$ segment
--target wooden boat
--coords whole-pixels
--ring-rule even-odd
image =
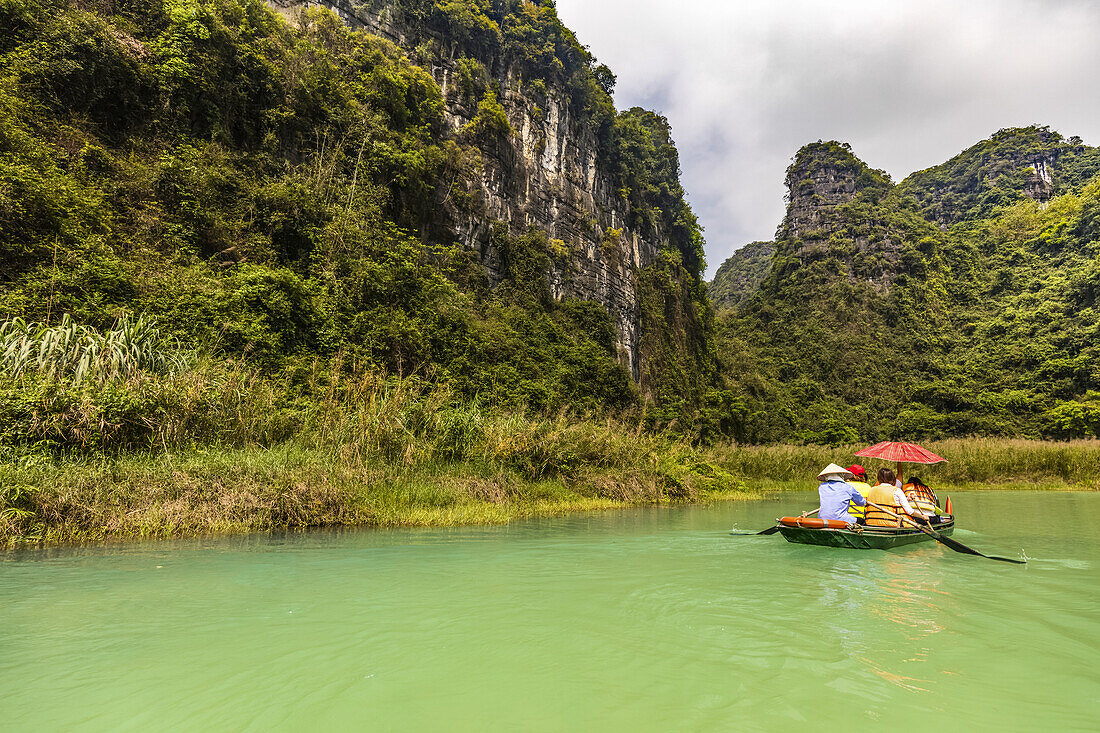
[[[932,541],[933,537],[917,528],[909,527],[895,528],[855,525],[835,520],[825,520],[809,517],[784,517],[779,519],[778,530],[788,542],[824,546],[860,549],[887,549],[924,541]],[[931,526],[939,535],[950,535],[954,528],[954,517],[946,514],[940,522]]]

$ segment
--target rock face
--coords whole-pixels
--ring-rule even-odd
[[[1048,156],[1038,156],[1028,164],[1030,171],[1026,176],[1023,193],[1027,197],[1040,202],[1046,202],[1051,198],[1054,188],[1051,173],[1053,162]]]
[[[788,205],[786,215],[779,229],[777,239],[795,239],[809,241],[827,239],[841,220],[836,214],[837,208],[852,201],[858,192],[867,189],[887,190],[892,185],[884,172],[871,170],[852,153],[847,143],[819,142],[804,146],[796,155],[795,161],[788,169],[785,181],[788,189]]]
[[[882,206],[881,201],[890,195],[894,187],[885,172],[871,169],[854,155],[847,144],[830,141],[805,145],[796,155],[794,163],[787,169],[788,203],[787,214],[777,232],[776,256],[784,261],[786,269],[805,267],[818,260],[829,259],[838,267],[843,267],[849,279],[868,280],[883,289],[888,288],[896,275],[905,233],[896,231],[889,219],[890,206]]]
[[[499,282],[503,274],[500,254],[493,242],[493,225],[506,224],[512,234],[522,234],[533,228],[545,232],[554,247],[567,254],[555,259],[547,278],[553,298],[573,297],[602,303],[616,324],[618,358],[639,379],[639,319],[635,273],[653,262],[665,237],[660,230],[638,231],[630,226],[630,209],[615,190],[600,158],[595,133],[575,117],[566,90],[546,86],[533,90],[524,86],[514,69],[486,67],[501,90],[499,100],[513,131],[487,144],[478,144],[482,154],[473,177],[472,204],[460,205],[449,196],[442,202],[436,227],[478,255],[492,282]],[[292,16],[301,7],[320,4],[338,13],[349,25],[384,37],[411,52],[433,36],[430,30],[405,22],[400,9],[384,1],[375,9],[347,5],[341,0],[324,0],[318,3],[289,0],[268,0],[277,11]],[[445,120],[451,137],[460,137],[479,109],[461,87],[461,59],[438,53],[428,61],[418,58],[442,89],[446,101]],[[446,49],[446,39],[435,38]]]
[[[882,296],[904,275],[913,275],[920,279],[937,260],[930,256],[943,241],[944,231],[954,223],[992,217],[999,208],[1029,198],[1041,204],[1066,191],[1076,190],[1100,171],[1100,149],[1082,145],[1078,138],[1066,139],[1045,127],[1004,129],[940,165],[913,174],[896,186],[883,171],[873,170],[856,157],[846,143],[818,141],[800,148],[787,172],[788,204],[786,215],[777,232],[773,270],[760,284],[764,290],[786,278],[792,282],[807,279],[822,282],[840,276],[852,283],[868,283]],[[735,271],[742,264],[730,262]]]
[[[847,159],[846,152],[829,143],[818,143],[805,146],[798,153],[794,164],[789,167],[785,181],[788,191],[788,205],[784,221],[781,226],[781,238],[804,238],[827,225],[835,208],[851,199],[857,190],[856,178],[857,166]]]

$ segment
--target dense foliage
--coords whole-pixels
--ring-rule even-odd
[[[947,224],[990,217],[997,208],[1012,204],[1027,192],[1041,200],[1078,189],[1100,170],[1100,149],[1085,146],[1078,137],[1067,139],[1045,127],[1003,129],[938,166],[914,173],[901,183],[902,189],[915,198],[922,213],[929,219]]]
[[[1074,142],[1076,153],[1055,159],[1050,172],[1063,192],[1043,204],[1026,196],[1027,188],[995,189],[1010,202],[996,204],[984,182],[1008,164],[990,151],[969,179],[946,178],[962,198],[943,198],[966,216],[946,230],[924,216],[945,211],[911,195],[917,184],[929,180],[925,171],[895,188],[874,171],[852,168],[854,158],[835,143],[809,145],[798,155],[789,177],[792,204],[768,272],[754,296],[720,321],[720,356],[725,384],[738,398],[734,434],[747,441],[792,440],[833,443],[894,438],[919,439],[978,434],[1077,437],[1098,435],[1097,392],[1100,388],[1100,315],[1095,304],[1100,282],[1100,177],[1077,186],[1082,161],[1094,160],[1095,150]],[[976,150],[1032,141],[1035,146],[1062,142],[1043,127],[998,135],[946,164],[950,168]],[[825,182],[854,180],[854,189],[832,200]],[[816,207],[819,224],[811,229],[798,225],[802,206]]]
[[[457,54],[470,96],[470,123],[454,134],[443,124],[446,101],[431,75],[388,40],[349,28],[328,10],[308,9],[291,25],[258,0],[109,0],[95,5],[59,0],[3,0],[0,8],[0,214],[0,313],[55,327],[64,316],[103,333],[128,312],[155,321],[191,365],[230,360],[255,378],[289,380],[275,414],[294,413],[296,401],[317,399],[302,376],[319,361],[343,364],[350,374],[368,370],[418,376],[482,405],[553,411],[622,410],[640,405],[640,392],[616,355],[614,323],[597,303],[551,299],[546,274],[560,252],[542,232],[491,228],[507,277],[491,284],[474,254],[453,244],[439,203],[471,195],[482,151],[513,131],[498,99],[500,80],[516,69],[532,99],[561,88],[599,137],[601,165],[615,178],[639,226],[663,226],[672,258],[696,289],[703,264],[701,230],[683,199],[677,158],[666,120],[638,109],[616,114],[609,96],[615,80],[561,24],[551,3],[404,2],[397,5],[429,31],[414,55]],[[0,410],[33,421],[28,395],[60,394],[64,404],[90,406],[98,400],[158,411],[178,409],[187,399],[156,379],[128,385],[50,387],[48,376],[9,371],[0,376]]]
[[[745,245],[739,249],[718,268],[712,281],[707,284],[707,295],[716,308],[735,308],[755,293],[770,269],[775,249],[774,242],[757,241]]]

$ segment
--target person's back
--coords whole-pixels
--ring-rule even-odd
[[[903,493],[915,509],[930,517],[936,515],[938,508],[938,499],[932,489],[926,485],[919,478],[915,477],[903,486]]]
[[[846,482],[865,498],[868,496],[871,486],[866,481],[866,474],[865,469],[860,465],[856,464],[848,467],[848,471],[853,474],[853,478]],[[848,511],[853,520],[858,522],[863,520],[865,513],[865,507],[858,505],[854,502],[850,502]]]
[[[898,527],[901,523],[899,518],[877,508],[873,505],[877,505],[899,516],[903,512],[902,508],[895,503],[894,492],[896,488],[892,481],[888,483],[880,483],[870,488],[867,498],[866,515],[865,521],[868,526]]]
[[[822,482],[819,486],[820,507],[818,517],[824,520],[838,520],[850,523],[854,521],[849,512],[850,503],[865,504],[865,500],[845,479],[851,477],[851,473],[836,464],[830,464],[817,476]]]
[[[879,483],[871,488],[867,498],[866,524],[870,526],[895,527],[912,526],[912,520],[903,522],[902,517],[907,515],[920,518],[926,518],[926,514],[912,507],[901,488],[896,486],[896,477],[891,469],[883,468],[878,471],[877,476]],[[873,505],[878,505],[881,509]]]

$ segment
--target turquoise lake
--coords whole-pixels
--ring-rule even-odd
[[[989,554],[1031,558],[1025,567],[958,554],[931,542],[891,551],[844,550],[787,544],[780,536],[736,537],[729,531],[765,529],[778,516],[817,506],[812,493],[702,506],[648,508],[517,522],[504,527],[387,531],[331,531],[12,551],[0,555],[0,728],[6,731],[297,730],[432,731],[522,731],[811,730],[1098,730],[1100,686],[1100,493],[961,492],[951,496],[959,523],[954,538]]]

